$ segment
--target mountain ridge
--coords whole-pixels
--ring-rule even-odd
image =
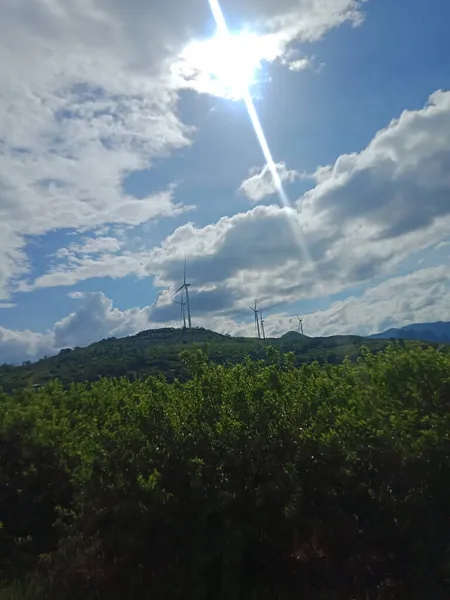
[[[438,343],[450,343],[450,322],[438,321],[439,322],[421,323],[415,323],[399,328],[391,328],[383,332],[368,336],[372,339],[400,339]]]
[[[182,356],[184,350],[201,350],[215,363],[222,364],[242,362],[247,356],[255,360],[265,359],[270,345],[282,353],[293,352],[297,364],[314,361],[336,363],[341,362],[347,355],[354,359],[360,355],[361,346],[367,345],[375,351],[386,346],[385,340],[371,340],[358,336],[337,336],[312,338],[294,331],[288,332],[279,338],[269,338],[265,341],[254,338],[234,337],[199,328],[185,331],[179,329],[166,328],[142,331],[135,335],[122,338],[108,338],[83,348],[64,348],[55,356],[44,358],[36,362],[26,362],[19,366],[9,365],[0,366],[0,386],[6,391],[31,385],[41,385],[58,378],[64,385],[74,382],[95,381],[102,377],[125,377],[133,379],[162,374],[170,381],[187,377]]]
[[[163,375],[169,382],[176,379],[185,380],[189,377],[182,352],[200,350],[215,364],[236,364],[248,357],[254,360],[266,360],[268,346],[282,353],[292,352],[296,365],[312,362],[338,364],[346,357],[355,360],[361,355],[361,347],[366,346],[374,353],[386,347],[395,336],[391,334],[377,334],[371,338],[354,335],[341,335],[325,337],[308,337],[296,331],[290,331],[278,338],[268,338],[264,341],[256,338],[236,337],[201,328],[194,328],[190,331],[172,328],[143,330],[135,335],[122,338],[111,337],[82,348],[78,347],[62,349],[57,355],[15,366],[6,364],[0,367],[0,388],[7,392],[30,386],[39,386],[58,379],[64,385],[80,382],[92,382],[104,377],[124,377],[132,379]],[[416,343],[442,343],[448,341],[440,339],[421,340]]]

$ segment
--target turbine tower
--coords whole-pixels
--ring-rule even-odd
[[[304,335],[303,324],[303,318],[300,318],[298,315],[297,318],[299,322],[299,331],[300,331],[302,335]]]
[[[264,341],[266,340],[265,329],[264,323],[265,323],[263,316],[262,310],[260,310],[260,319],[262,335]]]
[[[186,296],[186,304],[188,317],[188,321],[189,329],[193,328],[192,327],[191,318],[190,306],[189,293],[189,288],[191,284],[187,283],[186,279],[187,275],[187,269],[186,256],[185,254],[184,273],[184,278],[182,286],[172,295],[172,299],[181,291],[185,292]]]
[[[182,324],[184,331],[186,328],[186,313],[185,309],[186,303],[184,300],[184,289],[181,297],[181,301],[173,300],[176,304],[180,305],[180,327]]]
[[[260,311],[257,308],[257,300],[255,300],[255,304],[254,309],[251,305],[250,308],[253,311],[255,320],[255,328],[257,332],[258,338],[259,339],[261,339],[261,337],[259,321],[258,315]]]

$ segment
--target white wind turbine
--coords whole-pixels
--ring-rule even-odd
[[[262,337],[265,342],[266,339],[265,328],[264,324],[265,322],[263,316],[262,310],[260,310],[260,321],[261,325]]]
[[[251,305],[250,308],[253,311],[255,320],[255,328],[257,332],[258,339],[261,339],[261,337],[259,321],[258,315],[260,311],[257,308],[257,300],[255,300],[255,304],[254,309]]]
[[[184,289],[181,297],[181,301],[173,300],[176,304],[180,305],[180,326],[181,324],[184,330],[186,329],[186,313],[185,306],[186,308],[186,303],[184,300]]]
[[[187,273],[187,269],[186,256],[185,254],[184,274],[184,278],[182,286],[172,295],[173,299],[179,292],[183,290],[185,292],[186,296],[186,304],[188,317],[188,321],[189,329],[193,328],[192,327],[191,318],[190,306],[189,293],[189,288],[191,284],[187,283],[186,279]]]
[[[303,318],[300,318],[298,315],[297,318],[299,322],[299,331],[300,331],[302,335],[304,335],[303,324]]]

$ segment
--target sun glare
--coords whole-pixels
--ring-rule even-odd
[[[264,38],[250,32],[233,33],[219,30],[213,38],[191,43],[184,53],[184,59],[196,75],[196,79],[207,85],[214,87],[217,93],[237,100],[242,99],[251,85],[256,82],[256,76],[263,60],[268,58],[269,48]]]

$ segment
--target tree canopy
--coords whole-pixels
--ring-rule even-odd
[[[181,358],[189,380],[169,383],[162,376],[133,381],[123,378],[65,386],[55,381],[37,390],[26,389],[0,396],[0,575],[4,582],[0,598],[171,599],[311,599],[448,598],[450,571],[450,356],[434,348],[390,346],[375,355],[364,349],[356,365],[346,360],[339,365],[313,363],[295,367],[295,356],[270,348],[264,362],[247,359],[236,365],[213,364],[202,351],[186,352]]]

